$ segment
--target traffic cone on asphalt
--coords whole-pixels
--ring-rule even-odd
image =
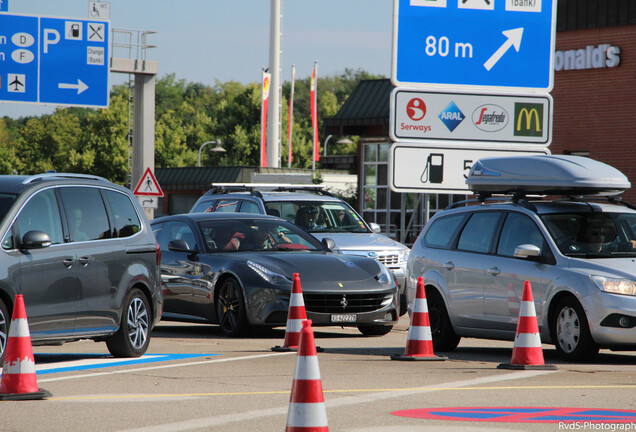
[[[311,325],[311,320],[303,321],[292,388],[286,426],[286,432],[299,432],[303,431],[324,432],[329,431],[318,361],[313,331]]]
[[[307,318],[299,275],[298,273],[293,273],[293,282],[289,305],[288,316],[286,326],[286,331],[283,346],[276,346],[271,348],[272,351],[291,351],[298,348],[303,321],[307,319]]]
[[[5,356],[0,384],[0,400],[34,400],[52,396],[50,392],[38,388],[35,368],[35,364],[23,295],[19,294],[15,296],[15,303],[5,351]]]
[[[418,277],[416,296],[413,312],[411,318],[411,324],[408,331],[407,342],[404,355],[391,355],[391,360],[409,360],[434,361],[447,360],[446,356],[438,356],[434,354],[425,288],[422,277]]]
[[[558,368],[554,365],[545,365],[539,331],[532,291],[530,281],[525,281],[524,286],[521,305],[513,349],[511,362],[499,364],[497,368],[504,369],[527,369],[554,370]]]

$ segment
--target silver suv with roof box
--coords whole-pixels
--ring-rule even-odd
[[[620,201],[620,195],[631,185],[624,175],[610,166],[585,157],[540,155],[480,159],[472,168],[466,182],[478,198],[462,207],[453,206],[436,214],[427,224],[413,246],[407,265],[407,296],[412,310],[417,278],[424,277],[433,342],[436,351],[451,351],[463,336],[514,341],[524,283],[531,283],[542,342],[554,344],[559,354],[568,361],[590,361],[602,347],[614,350],[636,350],[636,211],[634,206]],[[563,199],[543,200],[539,197],[530,199],[530,194],[564,195]]]
[[[346,254],[371,257],[385,264],[392,272],[399,287],[400,299],[400,315],[406,314],[405,279],[405,268],[410,248],[380,233],[380,226],[374,223],[367,224],[359,214],[345,202],[327,191],[320,185],[256,184],[245,184],[229,183],[217,184],[196,202],[190,212],[232,212],[268,214],[284,218],[309,232],[321,241],[326,238],[331,238],[336,244],[334,251]]]

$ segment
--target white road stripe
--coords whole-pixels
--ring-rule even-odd
[[[514,372],[503,375],[496,375],[474,379],[434,385],[420,390],[414,389],[409,389],[402,391],[394,391],[352,396],[342,397],[325,401],[325,406],[335,408],[345,406],[369,403],[371,401],[379,401],[393,398],[434,392],[440,389],[461,388],[495,382],[529,378],[558,371],[547,371],[526,371]],[[224,425],[236,422],[286,414],[288,410],[288,405],[285,406],[252,411],[243,413],[229,414],[212,417],[202,418],[167,424],[126,430],[119,432],[168,432],[187,431]]]

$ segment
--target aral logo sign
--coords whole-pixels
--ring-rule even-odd
[[[514,135],[517,136],[529,136],[534,137],[543,135],[543,104],[519,103],[515,103],[515,112]]]

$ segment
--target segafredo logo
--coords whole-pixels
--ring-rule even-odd
[[[458,125],[463,121],[465,117],[457,105],[452,101],[451,101],[443,111],[439,115],[440,120],[443,122],[450,132],[453,132]]]
[[[486,132],[495,132],[504,128],[508,123],[508,114],[505,109],[497,105],[491,104],[487,104],[479,107],[472,113],[472,121],[477,128]]]

